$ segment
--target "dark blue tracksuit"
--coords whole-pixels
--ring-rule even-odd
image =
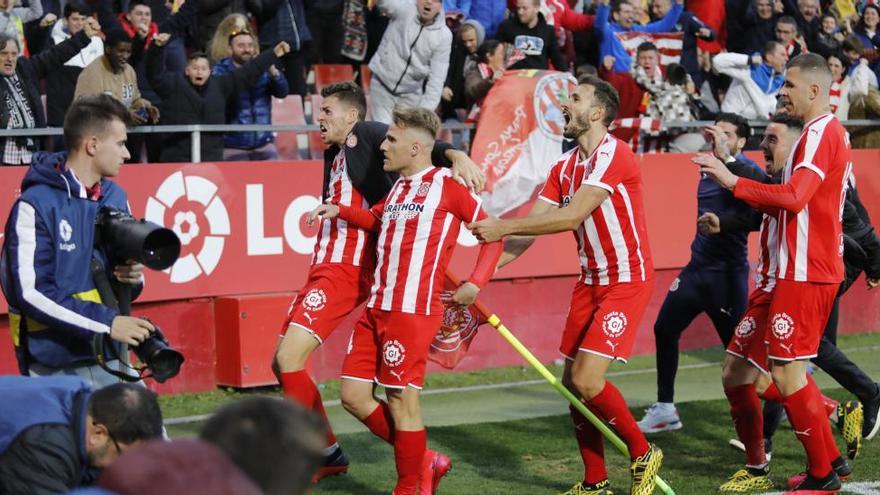
[[[691,259],[672,284],[661,308],[654,326],[657,362],[658,402],[674,402],[674,384],[679,362],[679,340],[682,333],[699,314],[705,312],[712,322],[723,344],[727,345],[747,305],[749,266],[747,256],[747,231],[707,236],[698,232],[691,245]],[[732,194],[719,186],[711,178],[705,177],[700,180],[698,187],[698,217],[707,211],[722,216],[748,214],[751,210],[748,205],[734,198]],[[754,163],[741,155],[736,158],[749,164],[757,170],[762,170]]]

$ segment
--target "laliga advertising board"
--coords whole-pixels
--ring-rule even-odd
[[[126,165],[115,180],[127,191],[133,215],[173,229],[182,241],[181,255],[176,264],[164,272],[147,271],[145,289],[138,302],[231,295],[297,291],[306,280],[318,228],[306,226],[305,217],[320,201],[323,163],[318,161],[279,162]],[[0,168],[0,215],[4,224],[19,189],[26,167]],[[470,268],[477,253],[476,240],[466,232],[462,233],[453,266],[463,271]],[[576,273],[577,265],[561,262],[556,273]],[[0,293],[0,315],[7,312],[6,302]]]

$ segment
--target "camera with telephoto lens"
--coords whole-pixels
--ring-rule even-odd
[[[112,259],[138,262],[154,270],[164,270],[171,267],[180,256],[181,244],[176,232],[144,219],[138,220],[127,212],[105,206],[99,211],[96,222],[95,245],[99,247]],[[143,369],[134,369],[139,372],[139,376],[133,377],[121,371],[112,370],[106,366],[107,357],[119,358],[119,350],[107,333],[96,339],[95,354],[99,364],[107,371],[123,379],[136,381],[144,377],[143,372],[149,368],[154,379],[161,383],[177,375],[185,357],[178,351],[172,348],[161,329],[154,324],[155,330],[133,350],[143,365]],[[124,284],[110,284],[102,270],[93,269],[99,292],[105,302],[112,299],[122,315],[129,315],[131,300],[130,287]]]
[[[181,248],[180,238],[171,230],[144,219],[138,220],[128,213],[117,209],[105,206],[99,211],[96,223],[96,244],[104,248],[107,253],[118,260],[132,260],[140,263],[154,270],[164,270],[171,267],[179,257]]]

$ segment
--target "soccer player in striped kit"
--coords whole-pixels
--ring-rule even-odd
[[[398,476],[393,495],[432,494],[449,467],[449,462],[426,448],[426,431],[421,417],[420,398],[429,347],[442,321],[443,308],[440,297],[446,269],[451,259],[461,226],[486,217],[480,199],[455,179],[449,170],[431,166],[431,150],[441,125],[436,113],[422,108],[397,107],[393,113],[392,123],[381,148],[385,155],[384,170],[401,174],[385,198],[368,210],[333,202],[315,208],[309,218],[340,219],[357,228],[378,233],[376,244],[376,266],[366,310],[354,329],[342,370],[341,399],[344,407],[367,426],[375,435],[393,445]],[[462,305],[472,304],[479,291],[491,278],[503,247],[500,242],[482,244],[473,273],[453,294],[453,301]],[[378,401],[373,393],[375,384],[385,387],[388,403]]]
[[[372,270],[375,263],[375,240],[373,234],[349,225],[342,219],[328,219],[320,221],[318,236],[307,281],[291,305],[283,329],[284,334],[278,345],[273,364],[285,395],[325,418],[327,434],[326,462],[315,478],[346,472],[349,462],[337,443],[324,411],[320,394],[306,367],[308,358],[350,313],[366,300],[372,280]],[[383,123],[365,121],[366,103],[362,89],[352,82],[343,82],[325,87],[322,91],[323,98],[317,117],[322,141],[330,147],[325,151],[322,198],[342,205],[365,209],[377,203],[387,194],[397,177],[396,173],[384,171],[380,146],[389,127]],[[439,166],[451,166],[452,173],[476,189],[482,188],[481,173],[465,153],[454,149],[447,143],[437,142],[433,149],[433,163]]]
[[[583,273],[575,287],[560,349],[567,361],[562,382],[594,412],[619,434],[626,443],[631,457],[632,495],[650,495],[656,486],[655,478],[662,462],[662,451],[648,442],[633,418],[621,393],[605,376],[612,360],[626,361],[630,355],[639,323],[651,294],[653,283],[653,267],[645,222],[641,175],[635,157],[625,143],[607,133],[607,128],[615,117],[620,102],[616,90],[605,81],[589,76],[580,78],[575,90],[561,108],[566,120],[564,137],[577,140],[578,146],[563,155],[553,167],[534,207],[527,218],[499,220],[490,218],[471,225],[473,233],[483,242],[497,241],[505,236],[530,236],[574,230]],[[584,479],[566,493],[574,495],[606,495],[611,493],[605,465],[602,434],[585,418],[571,407],[576,436],[585,467]],[[509,263],[531,244],[531,239],[514,238],[508,240],[501,264]]]
[[[725,167],[701,165],[701,171],[709,174],[736,197],[763,211],[776,222],[776,226],[768,225],[767,234],[775,236],[776,253],[768,262],[775,279],[775,287],[768,303],[765,337],[773,382],[763,394],[765,398],[782,402],[796,436],[806,451],[808,468],[805,476],[799,476],[789,494],[816,494],[837,493],[841,488],[840,480],[831,463],[841,456],[835,445],[818,388],[806,373],[806,362],[817,355],[817,349],[843,276],[843,239],[841,219],[846,182],[851,172],[851,157],[848,134],[829,109],[829,90],[832,77],[824,58],[814,54],[802,54],[789,61],[779,100],[789,114],[804,120],[806,124],[782,171],[782,184],[765,184],[735,176]],[[729,396],[739,438],[761,439],[760,422],[743,421],[760,414],[758,398],[754,386],[754,368],[739,359],[725,367],[725,384],[728,389],[736,385],[742,392]]]

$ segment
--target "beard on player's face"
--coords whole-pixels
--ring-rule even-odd
[[[564,115],[566,119],[566,125],[563,134],[566,139],[577,139],[584,133],[590,130],[590,123],[586,112],[576,115],[564,111]]]

